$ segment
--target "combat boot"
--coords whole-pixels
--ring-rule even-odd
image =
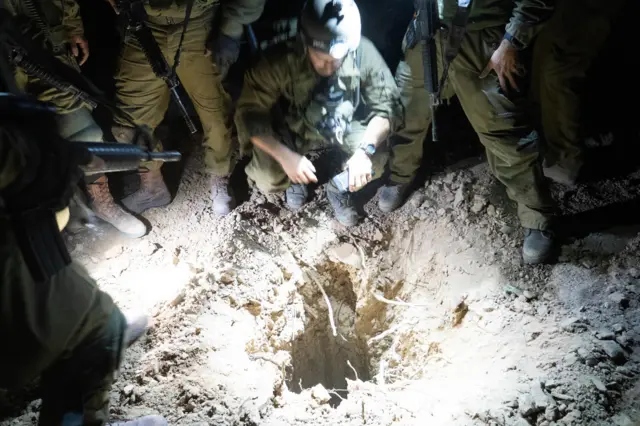
[[[149,322],[147,315],[127,314],[129,315],[125,315],[127,323],[124,335],[124,347],[127,348],[134,344],[138,340],[145,334],[148,328]]]
[[[92,209],[96,216],[112,225],[122,233],[134,238],[138,238],[144,236],[147,231],[145,224],[116,204],[109,190],[108,181],[106,176],[102,176],[95,182],[87,185],[87,191],[92,205]]]
[[[525,264],[539,264],[549,261],[554,253],[554,241],[553,234],[547,231],[525,228],[523,249],[522,252],[523,260]]]
[[[236,200],[232,189],[229,184],[229,180],[228,176],[219,176],[211,175],[211,197],[214,213],[219,216],[224,216],[230,213],[236,206]]]
[[[140,188],[134,193],[123,199],[122,202],[130,211],[139,214],[149,209],[166,206],[171,202],[171,196],[163,179],[160,169],[155,170],[150,170],[146,172],[140,173]]]
[[[113,423],[108,424],[108,426],[168,426],[168,422],[161,416],[152,415],[150,416],[146,416],[136,419],[128,421]]]
[[[326,184],[326,194],[334,210],[335,215],[339,222],[345,226],[352,226],[358,223],[359,217],[354,200],[354,195],[350,192],[341,193],[335,185],[330,181],[330,182]]]
[[[395,183],[391,183],[381,188],[378,205],[380,210],[385,213],[390,213],[399,207],[404,201],[410,187],[410,183],[401,184]]]
[[[308,196],[308,190],[307,185],[303,184],[292,184],[286,191],[286,200],[288,207],[292,210],[298,210],[304,205],[307,200]]]

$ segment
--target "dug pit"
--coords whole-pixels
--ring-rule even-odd
[[[348,272],[342,272],[333,266],[318,269],[333,270],[333,274],[310,273],[310,280],[316,286],[308,284],[302,292],[304,299],[305,324],[303,333],[292,342],[291,355],[291,372],[287,382],[288,388],[296,393],[319,384],[329,391],[331,406],[336,407],[348,396],[347,379],[366,381],[370,379],[368,350],[366,340],[358,334],[356,324],[356,297]],[[319,290],[318,284],[323,286],[324,294]],[[328,310],[328,302],[332,308]]]

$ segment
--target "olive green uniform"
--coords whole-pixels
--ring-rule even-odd
[[[401,112],[398,91],[392,75],[385,62],[373,44],[368,39],[363,38],[357,51],[348,55],[336,73],[336,77],[345,92],[344,98],[356,109],[339,113],[350,124],[341,143],[329,140],[318,128],[317,124],[326,112],[325,105],[319,104],[311,95],[322,78],[314,70],[301,43],[293,42],[273,47],[257,65],[246,73],[243,90],[237,105],[236,122],[240,142],[245,151],[251,149],[250,137],[272,135],[295,151],[302,154],[335,145],[349,157],[364,143],[362,137],[370,120],[374,117],[389,118],[393,127]],[[255,146],[252,150],[252,159],[246,169],[247,176],[255,182],[259,189],[268,193],[285,191],[290,184],[288,177],[278,162]],[[379,177],[384,170],[387,156],[380,148],[372,160],[374,167],[374,177]],[[273,129],[271,111],[276,104],[282,112],[285,129]]]
[[[38,40],[42,41],[42,46],[52,52],[58,60],[79,71],[79,66],[70,51],[68,43],[72,36],[83,36],[84,30],[78,3],[74,0],[8,0],[2,6],[16,16],[17,21],[27,33]],[[36,77],[28,74],[20,68],[16,68],[15,79],[19,88],[45,102],[49,102],[56,106],[60,115],[58,119],[59,134],[67,139],[94,142],[102,141],[102,131],[92,117],[89,106],[76,98],[72,93],[61,91]],[[31,3],[38,5],[38,12],[28,5]]]
[[[533,68],[534,72],[534,95],[540,106],[540,117],[547,145],[545,155],[551,165],[556,163],[571,173],[576,173],[582,165],[581,142],[580,90],[584,88],[587,71],[609,35],[615,18],[625,4],[625,0],[558,0],[556,10],[535,44]]]
[[[238,38],[243,34],[243,25],[253,23],[261,14],[266,0],[195,0],[182,47],[182,52],[177,74],[191,99],[202,124],[204,132],[205,163],[209,172],[218,176],[226,176],[231,170],[231,137],[229,127],[230,100],[223,88],[220,75],[211,57],[205,57],[205,44],[211,32],[214,20],[222,13],[220,27],[212,30],[231,37]],[[116,79],[116,97],[120,107],[131,115],[136,123],[153,130],[162,122],[170,101],[170,94],[165,82],[154,74],[141,48],[133,38],[127,36],[120,58]],[[148,24],[168,64],[172,67],[183,29],[186,8],[184,0],[180,5],[170,0],[163,8],[145,5],[149,18]],[[128,123],[119,122],[122,126]]]
[[[126,320],[109,296],[97,288],[96,284],[80,266],[73,264],[64,268],[46,282],[35,282],[23,259],[8,218],[0,209],[0,340],[2,347],[0,354],[0,388],[22,387],[36,377],[42,374],[43,403],[40,415],[40,425],[62,424],[62,417],[71,413],[82,420],[75,424],[105,425],[108,417],[109,391],[121,354]],[[0,193],[19,177],[23,163],[8,141],[8,136],[0,127]]]
[[[478,78],[507,32],[512,36],[515,44],[523,48],[528,46],[540,28],[540,24],[551,14],[550,1],[474,0],[472,4],[468,22],[459,53],[450,65],[447,82],[442,92],[442,98],[449,98],[456,94],[467,117],[485,147],[490,168],[495,175],[506,187],[508,195],[518,203],[518,214],[523,227],[534,229],[546,229],[552,208],[550,198],[546,192],[538,161],[538,153],[519,149],[522,141],[533,131],[526,114],[526,98],[512,90],[507,97],[500,88],[497,76],[493,72],[483,79]],[[405,141],[394,145],[391,162],[392,182],[406,183],[412,180],[421,162],[423,154],[423,144],[431,119],[429,95],[424,88],[424,73],[421,48],[421,44],[405,49],[405,60],[399,64],[396,76],[405,106],[405,126],[398,133]],[[455,13],[457,2],[447,0],[439,3],[442,23],[450,23]],[[439,75],[442,75],[442,46],[448,34],[447,30],[439,30],[437,35]]]

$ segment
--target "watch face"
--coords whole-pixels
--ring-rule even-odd
[[[364,149],[365,153],[370,156],[374,155],[376,150],[375,151],[375,146],[371,144],[370,144],[364,147]]]

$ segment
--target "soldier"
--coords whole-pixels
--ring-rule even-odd
[[[277,46],[266,53],[262,61],[246,73],[244,87],[237,106],[236,119],[240,142],[245,147],[253,145],[251,162],[246,166],[246,173],[262,192],[271,193],[286,191],[286,202],[291,209],[298,209],[307,201],[308,193],[307,184],[317,181],[315,165],[304,155],[312,151],[334,146],[345,155],[348,184],[341,187],[339,178],[332,178],[326,185],[326,193],[339,221],[348,227],[357,223],[359,216],[353,194],[383,172],[387,156],[379,149],[393,127],[400,104],[396,85],[386,64],[372,43],[360,35],[360,14],[353,0],[308,0],[302,10],[299,38],[295,42]],[[270,112],[277,103],[283,117],[282,129],[273,129]]]
[[[110,296],[100,290],[82,267],[73,264],[59,268],[47,275],[35,273],[34,263],[26,261],[25,241],[37,253],[53,253],[56,248],[47,244],[46,234],[36,233],[43,238],[25,239],[16,224],[16,217],[24,218],[35,211],[56,211],[67,204],[77,182],[74,161],[55,149],[58,145],[50,131],[32,128],[32,120],[23,118],[15,112],[20,107],[8,105],[12,96],[2,93],[3,104],[0,113],[0,298],[0,388],[19,388],[41,375],[42,403],[39,425],[102,426],[108,421],[110,389],[124,350],[143,334],[148,323],[145,317],[127,319],[114,303]],[[116,424],[122,426],[166,426],[166,420],[157,416],[148,416],[133,421]],[[9,68],[5,62],[6,52],[0,46],[0,92],[7,92]],[[45,223],[37,223],[39,230],[46,229]],[[39,119],[37,127],[45,127],[45,122]],[[42,146],[53,148],[43,152]],[[15,84],[9,87],[15,94]],[[35,108],[25,108],[31,113]]]
[[[210,0],[196,1],[188,18],[186,1],[162,0],[150,0],[145,6],[149,19],[147,23],[171,67],[177,50],[181,49],[181,61],[176,71],[198,114],[204,131],[205,163],[211,178],[211,195],[214,213],[226,216],[235,206],[235,198],[228,184],[228,177],[231,171],[231,138],[229,126],[229,99],[222,86],[222,80],[230,67],[238,58],[244,25],[252,23],[261,15],[266,0]],[[153,131],[162,121],[169,105],[170,95],[166,83],[154,74],[141,47],[132,39],[126,38],[120,58],[119,69],[116,76],[116,97],[120,107],[131,114],[135,122]],[[140,174],[141,185],[139,190],[123,200],[123,204],[133,212],[140,213],[150,208],[164,206],[171,201],[158,164],[147,172]],[[132,128],[126,127],[126,123],[118,122],[112,132],[119,142],[131,143],[135,136]],[[188,19],[186,32],[182,35],[184,19]],[[213,24],[219,17],[221,24],[213,29]],[[115,7],[116,1],[108,0]]]
[[[3,7],[17,17],[17,21],[28,35],[32,36],[55,55],[57,59],[67,65],[79,70],[79,66],[85,63],[89,56],[89,45],[83,35],[84,31],[78,5],[75,0],[7,0]],[[55,105],[60,113],[58,120],[59,135],[66,139],[78,141],[101,142],[103,136],[102,131],[92,117],[90,106],[76,98],[74,94],[56,89],[45,80],[17,66],[16,71],[17,84],[26,92],[36,96],[39,100],[49,102]],[[93,210],[98,217],[109,223],[128,236],[136,238],[146,234],[146,226],[139,220],[124,210],[115,203],[109,189],[107,177],[103,175],[85,183]]]
[[[524,98],[519,91],[525,69],[519,53],[527,47],[551,12],[550,1],[524,0],[509,2],[496,2],[489,0],[476,0],[471,2],[470,10],[463,7],[466,2],[447,1],[439,12],[444,28],[436,30],[439,79],[443,74],[442,57],[459,47],[458,53],[449,64],[446,85],[441,88],[442,99],[457,95],[468,119],[485,147],[489,165],[496,178],[504,184],[510,198],[517,202],[519,219],[525,230],[523,256],[525,263],[538,263],[547,260],[552,253],[553,241],[548,225],[554,208],[543,179],[538,159],[538,152],[522,146],[532,128],[526,115]],[[424,70],[421,46],[418,42],[420,37],[411,24],[403,43],[405,58],[398,66],[396,77],[405,105],[405,127],[398,133],[405,141],[394,146],[391,164],[391,182],[381,190],[379,205],[382,211],[392,211],[400,205],[407,193],[423,156],[423,142],[432,119],[430,108],[430,95],[424,88]],[[457,42],[449,34],[454,16],[458,18],[467,14],[466,30]],[[443,48],[448,42],[450,46],[445,53]]]
[[[625,3],[625,0],[598,1],[560,0],[552,17],[534,46],[534,95],[539,92],[539,98],[541,121],[545,142],[545,175],[557,182],[569,185],[575,184],[583,163],[581,145],[580,91],[584,89],[587,71],[610,34],[613,22]]]

